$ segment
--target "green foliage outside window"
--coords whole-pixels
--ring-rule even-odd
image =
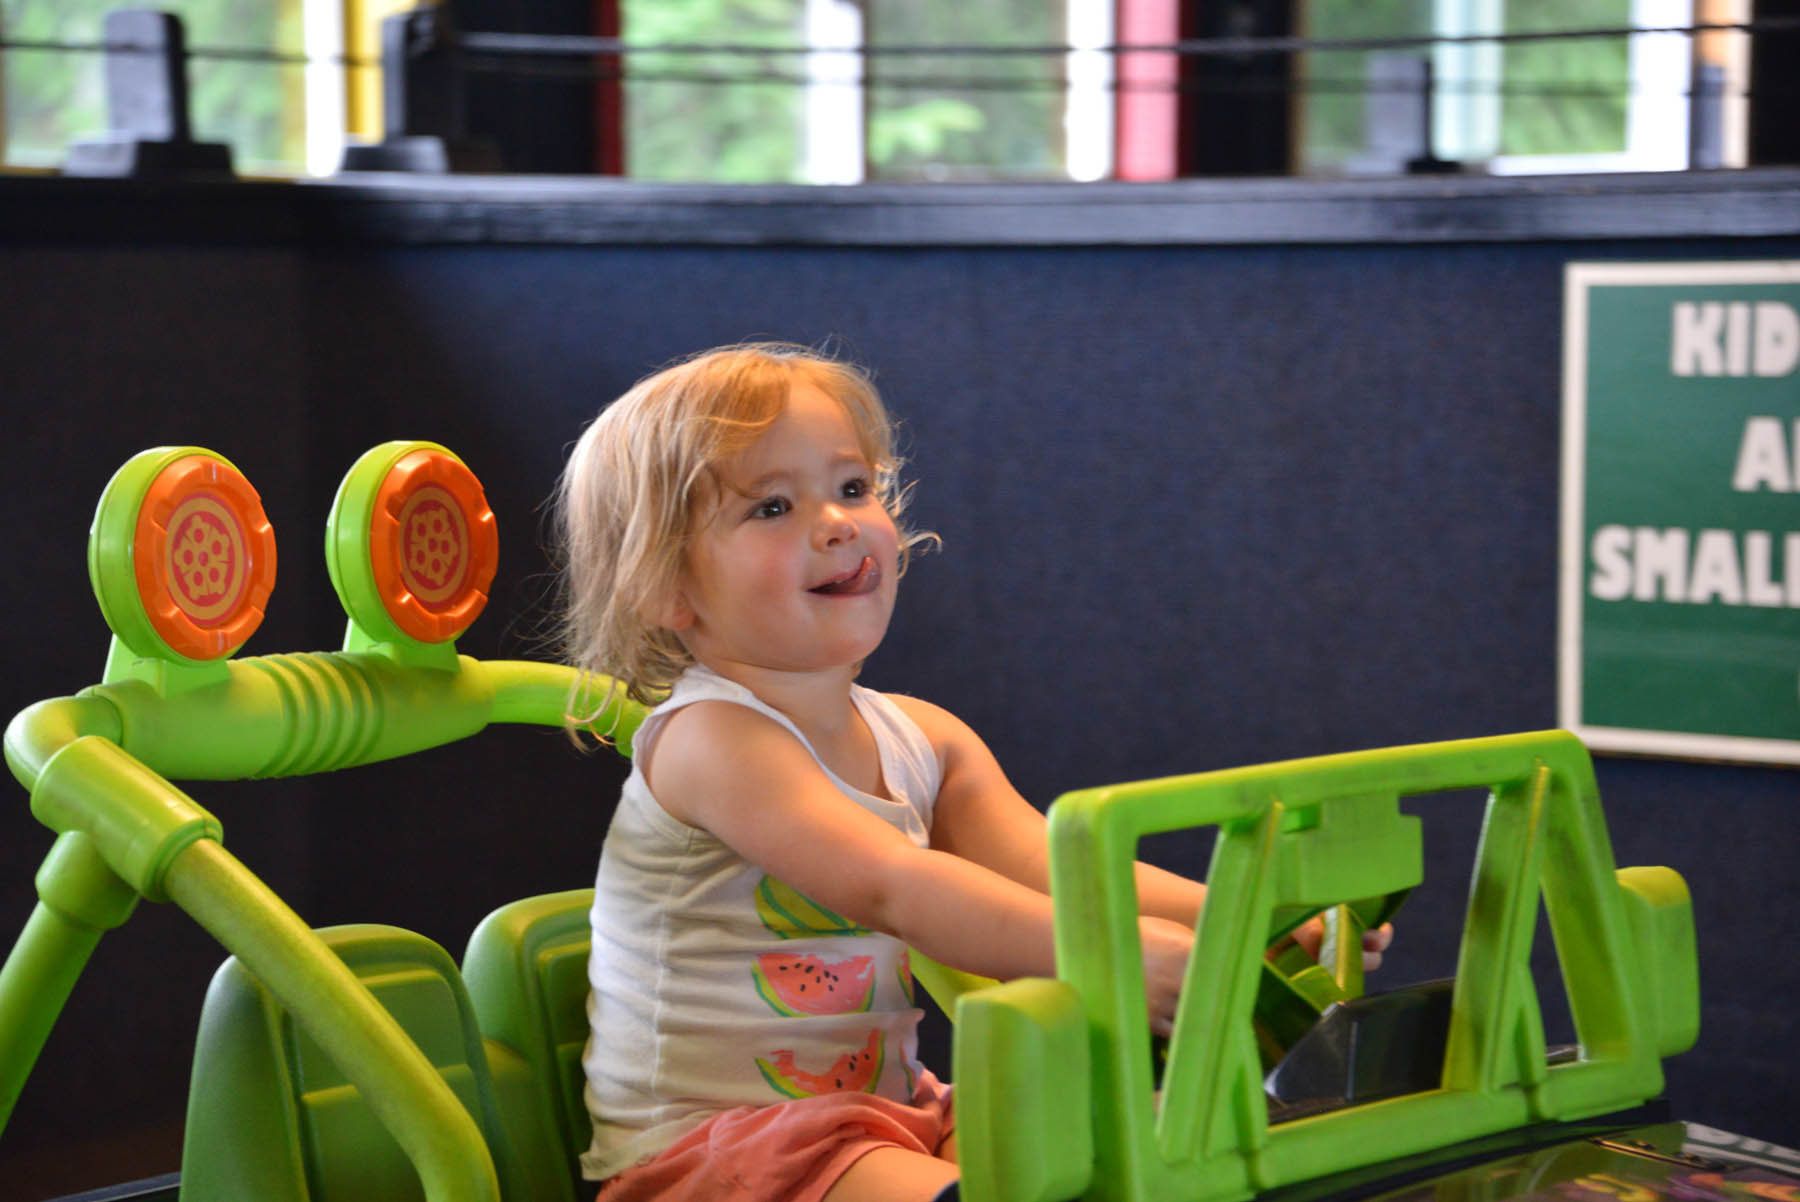
[[[1066,178],[1063,129],[1065,61],[1062,55],[907,55],[876,59],[870,96],[869,149],[871,175],[878,178]],[[890,0],[870,3],[867,39],[871,47],[948,44],[990,47],[1057,46],[1066,42],[1065,5],[1031,0]]]
[[[1062,171],[1063,58],[1059,56],[907,55],[871,59],[865,151],[870,178],[1061,177]],[[797,54],[743,55],[632,54],[625,73],[627,174],[642,178],[731,182],[799,182],[803,172],[805,59]],[[1058,45],[1064,40],[1063,5],[1026,0],[869,0],[864,37],[870,48],[944,43],[984,45]],[[623,32],[628,44],[749,45],[793,48],[804,45],[803,0],[622,0]]]
[[[1624,37],[1511,43],[1505,49],[1507,93],[1502,102],[1501,151],[1507,154],[1622,152],[1625,148],[1629,81],[1628,46]],[[1533,32],[1558,29],[1621,28],[1630,25],[1631,0],[1508,0],[1506,29],[1510,32]]]
[[[1464,81],[1471,90],[1501,88],[1501,153],[1510,155],[1611,153],[1625,150],[1625,121],[1629,98],[1628,48],[1624,37],[1512,42],[1504,45],[1502,79]],[[1330,170],[1342,166],[1365,146],[1365,82],[1371,51],[1329,51],[1305,54],[1300,74],[1303,91],[1303,170]],[[1429,36],[1432,31],[1432,0],[1315,0],[1307,6],[1307,35],[1316,39],[1338,39]],[[1632,0],[1505,0],[1504,32],[1519,33],[1590,28],[1620,29],[1630,25]],[[1381,52],[1429,57],[1429,46]]]
[[[799,55],[671,54],[632,54],[625,65],[624,128],[628,176],[661,180],[731,182],[800,182],[804,140],[803,93],[797,82],[804,77],[804,59]],[[622,0],[622,34],[629,45],[712,45],[796,47],[804,44],[801,0]]]
[[[231,145],[237,170],[301,170],[305,158],[303,70],[297,65],[197,56],[190,58],[188,74],[193,132],[197,139]],[[69,142],[102,134],[107,126],[103,64],[100,52],[21,49],[0,52],[0,82],[4,83],[5,157],[7,164],[54,165],[63,161]],[[277,52],[298,57],[303,48],[300,0],[159,0],[155,7],[182,17],[189,50],[213,48]],[[0,36],[10,42],[102,43],[104,17],[121,0],[0,0]]]
[[[1299,56],[1298,81],[1301,87],[1301,169],[1306,172],[1340,168],[1365,147],[1365,90],[1372,52],[1363,50],[1317,51]],[[1429,36],[1432,30],[1432,0],[1315,0],[1306,7],[1305,35],[1320,40]],[[1423,46],[1381,52],[1428,59],[1431,48]]]

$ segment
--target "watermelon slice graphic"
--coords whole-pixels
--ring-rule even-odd
[[[872,1004],[875,981],[873,956],[855,956],[839,963],[826,963],[817,956],[770,952],[758,956],[752,968],[752,976],[758,993],[776,1012],[790,1017],[866,1012]]]
[[[786,1098],[795,1099],[839,1092],[874,1092],[884,1063],[884,1046],[880,1029],[870,1030],[862,1050],[841,1055],[824,1073],[814,1074],[798,1068],[791,1050],[780,1050],[773,1053],[771,1059],[756,1058],[755,1063],[772,1089]]]
[[[755,905],[758,916],[764,927],[782,939],[827,935],[867,935],[871,933],[868,929],[815,902],[773,877],[765,874],[761,879],[755,892]]]

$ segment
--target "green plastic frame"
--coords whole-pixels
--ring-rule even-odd
[[[1686,886],[1668,869],[1615,870],[1588,755],[1573,735],[1547,732],[1326,757],[1090,790],[1059,798],[1049,819],[1059,981],[1038,983],[1027,1000],[997,991],[970,995],[959,1003],[959,1021],[1014,1028],[1011,1056],[1033,1055],[1032,1087],[1063,1100],[1056,1113],[1026,1108],[998,1121],[1024,1071],[958,1042],[955,1071],[962,1122],[979,1124],[985,1141],[978,1159],[965,1158],[965,1196],[987,1202],[1046,1202],[1085,1190],[1085,1198],[1143,1202],[1173,1198],[1221,1202],[1541,1120],[1581,1118],[1641,1102],[1662,1089],[1660,1057],[1690,1047],[1697,1030],[1697,966]],[[1488,786],[1490,798],[1469,896],[1441,1088],[1270,1126],[1251,1021],[1268,929],[1278,911],[1388,893],[1418,880],[1417,820],[1398,812],[1398,797]],[[1143,835],[1201,825],[1219,826],[1195,954],[1190,963],[1159,1100],[1152,1084],[1132,862]],[[1547,909],[1582,1051],[1575,1062],[1549,1066],[1529,959],[1539,896]],[[1087,1058],[1068,1054],[1072,1012],[1086,1021]],[[1091,1164],[1074,1125],[1092,1108]]]

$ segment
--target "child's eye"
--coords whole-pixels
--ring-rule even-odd
[[[778,518],[789,512],[791,506],[787,499],[782,497],[770,497],[757,502],[750,512],[751,518],[764,519]]]
[[[850,499],[867,497],[873,492],[869,479],[858,477],[847,481],[842,485],[841,494],[844,498]]]

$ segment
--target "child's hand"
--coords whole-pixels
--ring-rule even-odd
[[[1380,968],[1385,950],[1391,945],[1394,935],[1393,923],[1385,923],[1377,929],[1362,932],[1363,966],[1365,972],[1370,972]]]
[[[1392,923],[1386,923],[1377,929],[1364,931],[1362,935],[1362,955],[1364,972],[1372,972],[1380,968],[1385,950],[1391,945],[1395,933]],[[1324,916],[1316,916],[1294,930],[1290,937],[1302,947],[1312,959],[1317,960],[1324,938]]]
[[[1143,945],[1148,1006],[1152,1034],[1166,1037],[1172,1034],[1176,1006],[1195,936],[1194,931],[1179,923],[1152,917],[1139,918],[1141,944]]]

